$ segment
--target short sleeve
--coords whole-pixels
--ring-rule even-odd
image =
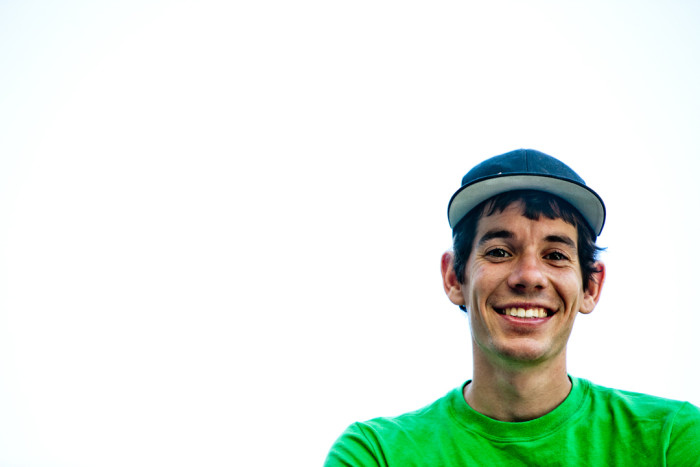
[[[344,433],[338,438],[331,448],[323,467],[345,467],[349,466],[356,467],[377,467],[386,465],[381,455],[377,455],[378,450],[378,446],[370,430],[363,426],[359,423],[355,423],[346,429]]]
[[[667,453],[667,465],[671,467],[678,466],[700,466],[700,408],[685,402],[674,418]]]

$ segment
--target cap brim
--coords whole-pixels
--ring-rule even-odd
[[[570,180],[565,180],[554,176],[523,174],[500,174],[494,176],[477,180],[460,188],[452,197],[448,205],[448,218],[450,227],[454,228],[459,221],[481,202],[501,193],[517,190],[535,190],[550,193],[564,199],[579,211],[596,235],[600,235],[605,221],[606,212],[602,199],[592,190],[586,186]]]

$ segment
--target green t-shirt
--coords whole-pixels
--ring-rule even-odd
[[[569,396],[553,411],[535,420],[514,423],[497,421],[475,411],[463,400],[462,385],[423,409],[392,418],[379,418],[351,425],[334,444],[326,460],[325,467],[344,466],[439,466],[443,467],[473,465],[502,466],[700,466],[700,410],[692,404],[597,386],[584,379],[572,378],[573,386]]]

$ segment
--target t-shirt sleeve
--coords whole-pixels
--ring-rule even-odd
[[[386,464],[378,453],[377,445],[370,430],[364,428],[360,423],[355,423],[347,428],[343,434],[338,438],[331,448],[323,467],[353,466],[351,467],[372,467],[385,466]]]
[[[678,466],[700,466],[700,408],[689,403],[685,403],[678,412],[673,421],[670,440],[667,453],[667,465],[671,467]]]

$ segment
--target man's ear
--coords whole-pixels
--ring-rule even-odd
[[[605,277],[605,265],[599,261],[594,264],[594,268],[598,271],[593,273],[584,290],[584,299],[579,312],[586,314],[592,312],[599,300]]]
[[[454,270],[454,253],[451,251],[447,251],[442,255],[441,262],[441,270],[444,289],[450,301],[456,305],[465,306],[465,301],[462,292],[463,285],[458,281],[457,276]]]

